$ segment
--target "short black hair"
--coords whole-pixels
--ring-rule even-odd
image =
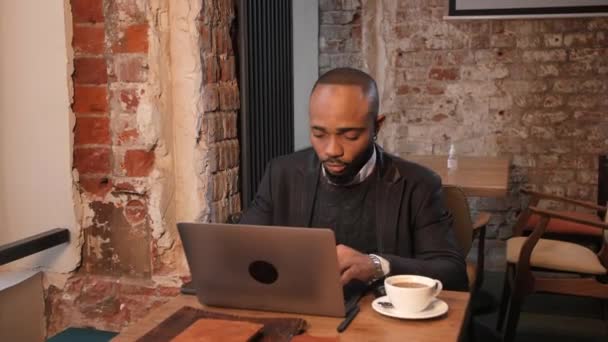
[[[377,118],[379,110],[379,96],[376,82],[369,74],[357,69],[346,67],[339,67],[325,72],[315,83],[312,89],[311,94],[314,92],[318,85],[350,85],[359,86],[368,99],[369,105],[369,113],[374,121]]]

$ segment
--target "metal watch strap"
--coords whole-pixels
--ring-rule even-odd
[[[375,255],[369,255],[370,258],[374,266],[375,270],[375,272],[373,280],[377,280],[380,279],[385,276],[382,268],[382,264],[380,259]]]

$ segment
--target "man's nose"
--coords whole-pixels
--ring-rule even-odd
[[[342,156],[344,151],[341,145],[336,137],[331,137],[329,140],[327,146],[326,144],[325,152],[328,157],[333,157],[333,158]]]

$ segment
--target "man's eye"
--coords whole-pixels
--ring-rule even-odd
[[[313,133],[313,136],[316,138],[322,138],[326,135],[323,133]]]
[[[348,133],[344,134],[344,137],[349,140],[357,140],[360,136],[360,134],[358,133]]]

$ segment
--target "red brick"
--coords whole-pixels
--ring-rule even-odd
[[[107,174],[111,171],[110,150],[109,148],[76,148],[74,151],[74,167],[78,170],[80,174],[87,174],[102,173]]]
[[[104,43],[105,35],[103,26],[87,26],[75,25],[73,33],[73,46],[76,54],[102,54],[104,51]]]
[[[147,58],[142,56],[130,56],[122,56],[119,58],[114,58],[114,71],[117,81],[124,82],[145,82],[147,78],[147,72],[148,68],[147,63]]]
[[[510,34],[496,34],[490,36],[490,47],[499,48],[510,48],[515,47],[516,43],[516,40],[514,35]]]
[[[593,192],[593,187],[588,185],[568,184],[567,187],[567,197],[570,198],[576,199],[589,200],[591,199],[591,195]]]
[[[139,138],[139,134],[137,130],[138,129],[131,128],[127,129],[126,129],[119,133],[118,138],[118,143],[119,145],[123,145],[135,142]]]
[[[576,118],[577,123],[584,123],[599,124],[605,121],[606,113],[601,111],[575,111],[574,116],[575,120]]]
[[[432,68],[429,73],[429,77],[430,79],[439,80],[457,80],[459,77],[459,69],[455,68]]]
[[[469,43],[469,47],[472,49],[489,49],[490,47],[490,38],[488,35],[482,34],[484,35],[471,35],[470,38]]]
[[[215,56],[208,56],[204,58],[204,67],[205,71],[204,78],[204,83],[207,84],[212,83],[216,83],[218,79],[219,69],[217,59],[219,59]]]
[[[138,0],[121,0],[119,1],[111,1],[111,6],[114,5],[117,7],[110,7],[110,10],[118,12],[120,18],[126,22],[133,23],[142,23],[146,21],[146,14],[145,12],[146,2]]]
[[[598,32],[596,33],[595,44],[596,46],[607,47],[608,47],[608,32]]]
[[[74,23],[96,23],[104,21],[103,8],[103,0],[71,0],[72,14],[72,19]]]
[[[231,55],[233,51],[232,46],[232,41],[230,35],[228,26],[220,26],[213,29],[215,48],[214,53],[221,54],[226,54]]]
[[[591,33],[569,33],[564,36],[564,44],[568,47],[582,47],[589,46],[590,44],[593,40],[593,33],[589,32]]]
[[[219,17],[220,22],[226,23],[231,21],[234,16],[234,1],[229,0],[226,0],[222,1],[217,1],[217,13]]]
[[[116,53],[146,53],[148,50],[148,24],[136,24],[138,25],[127,26],[121,34],[121,38],[113,45],[112,51]]]
[[[445,91],[445,87],[438,85],[427,85],[426,87],[426,91],[428,94],[435,95],[443,95]]]
[[[134,185],[130,183],[124,182],[119,183],[115,184],[115,188],[117,191],[124,192],[136,192],[136,189]]]
[[[209,84],[204,87],[203,92],[203,100],[204,108],[205,112],[211,112],[217,110],[219,106],[219,99],[218,84]]]
[[[130,150],[126,152],[123,163],[123,167],[126,171],[127,176],[132,177],[144,177],[148,175],[152,169],[155,160],[155,156],[154,151],[140,150]]]
[[[115,111],[122,111],[128,113],[134,113],[136,112],[140,102],[140,98],[144,91],[143,89],[128,88],[126,89],[119,89],[113,90],[112,95],[112,101],[113,105],[112,109]]]
[[[211,34],[212,30],[209,24],[204,24],[203,22],[199,22],[199,31],[201,42],[201,49],[204,51],[211,51],[212,45],[212,36]]]
[[[397,95],[404,95],[409,93],[410,91],[410,87],[406,85],[401,85],[397,87],[396,92]]]
[[[158,294],[159,296],[166,297],[174,297],[180,294],[180,288],[176,287],[168,287],[162,286],[157,288]]]
[[[219,86],[219,94],[220,106],[221,110],[234,110],[239,109],[240,105],[239,91],[236,83],[230,83],[228,84],[223,84]]]
[[[111,140],[110,135],[110,125],[109,118],[105,117],[77,117],[76,120],[75,131],[74,144],[110,144]]]
[[[403,95],[412,93],[413,94],[418,94],[422,91],[421,90],[419,87],[406,85],[400,85],[402,86],[398,86],[396,91],[397,95]]]
[[[119,292],[122,296],[128,295],[128,296],[132,295],[145,296],[154,296],[156,293],[156,288],[148,286],[144,286],[137,284],[120,283]]]
[[[235,79],[235,60],[234,56],[230,56],[227,58],[220,58],[220,67],[221,81],[230,81]]]
[[[76,113],[100,113],[107,112],[108,108],[107,90],[105,86],[82,86],[76,85],[74,88],[74,96],[73,111]]]
[[[132,225],[136,225],[142,223],[145,219],[147,215],[147,206],[142,201],[138,200],[131,200],[125,205],[124,215],[128,222]]]
[[[81,58],[75,58],[74,63],[74,82],[77,84],[105,84],[107,81],[107,76],[106,63],[104,58],[93,58],[83,57]]]
[[[105,177],[82,177],[79,179],[79,183],[82,189],[89,194],[93,195],[97,197],[104,197],[112,188],[112,182],[109,178]]]
[[[433,116],[432,119],[435,122],[439,122],[444,120],[448,118],[448,116],[446,114],[440,113]]]

